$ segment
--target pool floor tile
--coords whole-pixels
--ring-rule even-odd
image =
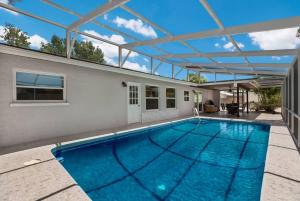
[[[202,153],[199,159],[202,161],[217,165],[227,166],[232,167],[236,167],[239,161],[239,159],[243,146],[243,142],[236,141],[217,138],[214,138],[207,147]]]
[[[205,201],[209,200],[218,201],[224,201],[224,196],[226,192],[226,189],[230,182],[233,173],[233,169],[198,163],[192,167],[192,168],[179,186],[175,190],[170,196],[168,200],[177,201],[185,200],[188,198],[189,201]]]
[[[249,169],[260,168],[264,168],[265,160],[266,156],[265,155],[267,147],[263,144],[259,144],[250,142],[248,142],[246,146],[242,157],[240,161],[239,168]]]
[[[227,188],[228,191],[227,198],[228,201],[246,201],[259,200],[260,196],[261,186],[262,182],[261,179],[263,175],[263,168],[265,167],[260,167],[262,168],[251,170],[237,170],[235,177],[232,182],[230,189]]]
[[[101,146],[91,146],[87,148],[81,149],[76,149],[71,151],[63,152],[62,156],[64,159],[62,163],[66,170],[70,173],[77,183],[79,183],[83,190],[88,191],[111,182],[124,176],[127,174],[119,165],[115,159],[113,154],[111,145],[102,144]]]
[[[167,195],[172,188],[179,182],[181,178],[184,173],[192,163],[191,161],[175,155],[166,152],[158,159],[152,163],[147,167],[138,172],[134,175],[149,189],[156,194],[161,198]]]
[[[166,128],[149,135],[149,136],[153,141],[162,146],[166,148],[167,147],[170,145],[183,135],[184,135],[184,133],[180,131],[175,130],[171,128]]]
[[[116,152],[120,160],[129,170],[131,172],[132,172],[138,169],[154,158],[158,155],[164,150],[150,142],[147,136],[142,136],[144,137],[137,140],[139,141],[135,140],[127,142],[118,142],[116,145]]]
[[[139,200],[156,201],[157,199],[150,193],[141,187],[133,178],[129,177],[127,177],[127,178],[119,182],[102,189],[98,190],[88,193],[88,195],[92,200],[103,201],[116,201],[135,200]]]
[[[199,152],[211,138],[212,137],[207,136],[197,135],[187,135],[174,144],[171,148],[170,146],[170,150],[181,155],[194,159],[196,158]]]

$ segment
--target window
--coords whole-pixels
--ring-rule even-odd
[[[176,95],[175,88],[166,88],[166,107],[169,108],[176,108]]]
[[[130,93],[129,98],[129,104],[132,105],[136,105],[140,104],[138,102],[138,86],[129,86],[129,95]]]
[[[23,72],[16,72],[15,93],[15,101],[33,102],[31,101],[38,102],[60,102],[65,100],[64,76],[59,75],[43,74],[39,73]]]
[[[184,91],[184,101],[189,101],[189,91]]]
[[[159,107],[159,91],[158,93],[159,88],[155,86],[148,86],[144,87],[146,88],[146,110],[151,110],[160,108]]]

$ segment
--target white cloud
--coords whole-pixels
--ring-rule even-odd
[[[104,14],[103,18],[105,19],[103,20],[108,20],[108,14]]]
[[[149,72],[149,71],[145,65],[141,65],[137,63],[128,61],[126,61],[123,66],[125,68],[126,68],[138,71],[145,72]]]
[[[144,35],[142,36],[153,38],[157,38],[157,34],[154,29],[150,26],[145,24],[139,19],[132,19],[128,20],[118,16],[112,21],[119,27],[123,27],[128,29],[139,34]]]
[[[281,60],[281,57],[279,56],[272,56],[272,60],[273,59],[278,61]]]
[[[110,36],[104,35],[102,35],[97,32],[93,30],[85,30],[84,32],[101,38],[112,41],[113,42],[120,44],[125,44],[126,42],[124,38],[120,35],[116,35],[114,34]],[[85,39],[89,39],[89,41],[94,42],[99,42],[98,40],[87,37],[85,36],[81,36]]]
[[[1,9],[14,15],[18,15],[18,13],[7,9],[1,7],[0,9]],[[0,0],[0,2],[5,4],[9,5],[9,1],[7,0]]]
[[[116,61],[117,61],[118,57],[119,51],[117,46],[113,45],[94,39],[90,38],[86,36],[82,35],[83,40],[86,41],[91,41],[95,47],[96,47],[100,48],[103,52],[104,54],[104,58],[107,63],[111,65],[118,65]],[[110,36],[106,35],[102,35],[93,30],[85,30],[84,32],[116,43],[121,44],[122,44],[126,43],[125,39],[120,35],[118,35],[114,34]],[[135,52],[131,52],[131,53],[129,56],[129,58],[131,58],[139,56],[139,54]],[[128,50],[123,50],[122,53],[122,57],[125,58],[128,53]]]
[[[219,43],[215,43],[214,46],[218,48],[220,47],[220,44]]]
[[[240,49],[242,49],[246,46],[242,43],[238,42],[237,45],[238,45]]]
[[[236,47],[230,42],[229,42],[223,45],[224,50],[225,49],[232,51],[236,50]],[[245,47],[245,45],[243,43],[237,42],[238,47],[241,49]]]
[[[229,42],[223,45],[224,50],[225,49],[232,51],[234,51],[235,48],[231,42]]]
[[[300,39],[296,37],[297,29],[298,28],[287,28],[289,29],[284,29],[268,31],[260,32],[249,33],[248,35],[251,39],[252,40],[252,44],[257,45],[262,49],[265,50],[286,49],[292,49],[297,48],[300,44]]]
[[[31,36],[30,35],[29,41],[31,44],[30,43],[31,48],[38,49],[40,49],[42,41],[44,44],[47,44],[48,42],[46,39],[36,34],[35,34]]]
[[[142,59],[146,62],[149,62],[149,59],[145,58]]]

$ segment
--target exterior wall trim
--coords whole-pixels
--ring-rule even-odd
[[[84,68],[88,68],[117,73],[122,74],[146,78],[154,80],[162,81],[179,84],[191,86],[198,86],[198,84],[193,83],[180,80],[177,80],[160,76],[136,71],[128,69],[120,68],[112,66],[100,64],[97,64],[79,60],[71,59],[67,59],[67,58],[48,54],[40,52],[13,47],[6,46],[4,45],[0,45],[0,53],[1,53],[20,56],[25,57],[38,59],[55,62],[59,63],[68,64]]]

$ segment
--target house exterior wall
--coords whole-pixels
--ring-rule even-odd
[[[127,125],[127,88],[122,86],[122,81],[127,82],[134,82],[141,83],[142,117],[142,122],[148,122],[172,118],[189,115],[192,115],[192,109],[194,105],[194,97],[192,91],[197,88],[184,84],[180,84],[169,81],[161,81],[138,76],[127,75],[79,66],[33,58],[0,53],[0,124],[0,147],[4,147],[23,143],[88,132],[105,129],[114,128]],[[64,74],[66,81],[66,100],[69,104],[67,105],[21,106],[10,106],[13,101],[14,75],[13,71],[17,69]],[[145,100],[145,86],[146,84],[159,86],[160,94],[160,109],[156,111],[146,111]],[[166,109],[165,87],[176,87],[176,109]],[[215,92],[207,90],[200,89],[203,93],[205,98],[212,99],[216,97]],[[190,102],[184,102],[184,90],[190,91]]]

